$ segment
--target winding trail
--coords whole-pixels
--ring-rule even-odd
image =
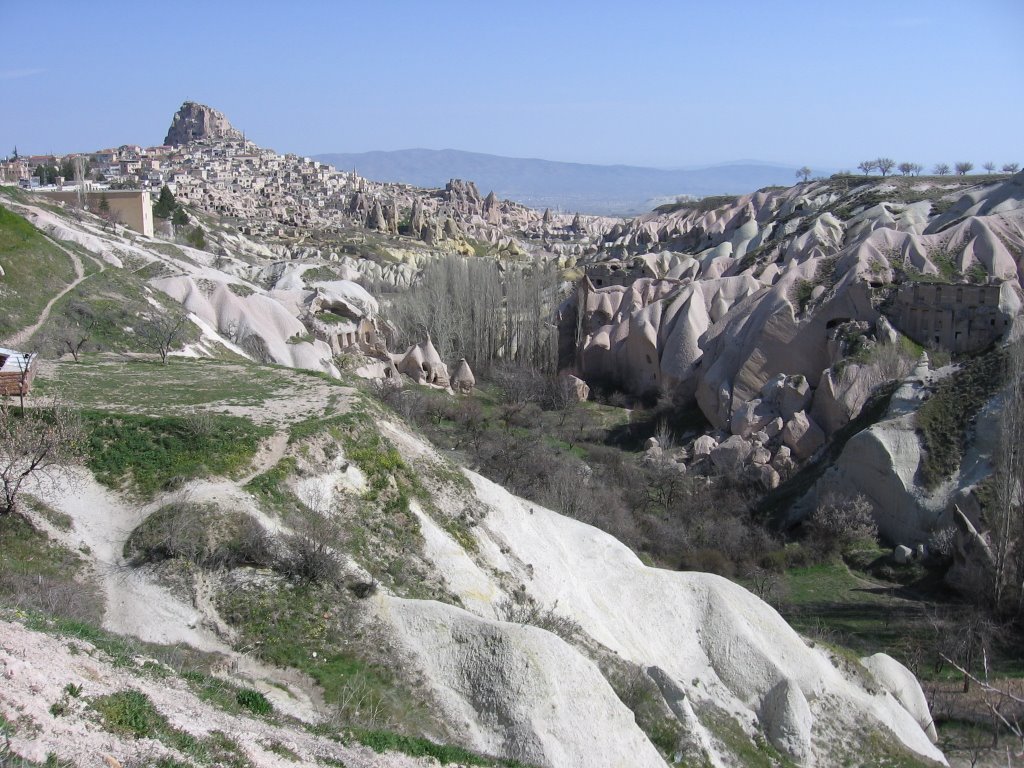
[[[16,333],[4,342],[7,347],[16,348],[28,341],[31,337],[47,320],[55,303],[76,287],[88,277],[85,273],[84,266],[79,256],[49,236],[40,231],[44,238],[53,245],[69,256],[74,266],[76,278],[50,300],[42,310],[36,323]],[[100,263],[100,272],[106,268]]]
[[[237,481],[236,485],[241,488],[258,476],[273,468],[285,455],[287,449],[289,436],[287,430],[279,430],[266,440],[260,447],[252,468],[251,472]]]

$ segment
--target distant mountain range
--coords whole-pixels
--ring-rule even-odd
[[[743,161],[701,168],[672,170],[622,165],[594,165],[508,157],[454,150],[411,149],[407,150],[316,155],[314,159],[331,164],[341,170],[355,169],[360,175],[375,181],[400,182],[423,187],[440,187],[453,177],[474,181],[483,196],[492,190],[501,198],[514,200],[535,208],[549,208],[597,214],[632,214],[644,212],[679,195],[701,196],[748,193],[764,186],[796,183],[795,168],[753,161]]]

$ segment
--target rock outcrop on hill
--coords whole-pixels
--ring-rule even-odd
[[[801,377],[809,384],[805,420],[830,434],[854,417],[865,398],[842,365],[870,366],[877,358],[872,352],[904,335],[919,344],[940,346],[959,353],[980,349],[1002,335],[1021,308],[1019,258],[1024,250],[1024,175],[1018,174],[1001,183],[959,194],[942,215],[933,212],[946,193],[927,184],[865,182],[852,189],[837,181],[814,182],[783,190],[760,192],[707,212],[691,209],[639,218],[609,232],[600,252],[582,260],[587,277],[561,308],[562,365],[586,377],[609,379],[638,394],[675,390],[694,398],[714,428],[730,429],[736,415],[776,376]],[[930,194],[936,201],[905,202]]]
[[[242,133],[233,127],[225,115],[214,108],[191,101],[185,101],[174,116],[164,141],[164,145],[177,146],[204,139],[242,140]]]

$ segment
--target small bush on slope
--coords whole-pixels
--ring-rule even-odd
[[[131,533],[124,546],[124,557],[135,566],[170,559],[181,558],[203,567],[236,567],[240,565],[268,566],[276,562],[270,538],[258,521],[246,514],[239,512],[221,514],[214,505],[185,502],[176,502],[160,508],[152,514]]]

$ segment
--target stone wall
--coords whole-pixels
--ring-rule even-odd
[[[914,341],[924,346],[942,349],[954,353],[969,353],[981,350],[1003,335],[1010,323],[1010,316],[1000,308],[1002,286],[998,284],[991,285],[934,283],[908,283],[901,287],[888,314],[894,326]]]
[[[147,237],[154,237],[154,230],[151,195],[149,191],[131,190],[94,190],[85,192],[85,201],[90,211],[96,213],[105,194],[109,207],[111,216],[117,221],[131,229]],[[77,204],[79,200],[78,191],[40,191],[39,194],[70,204]]]

